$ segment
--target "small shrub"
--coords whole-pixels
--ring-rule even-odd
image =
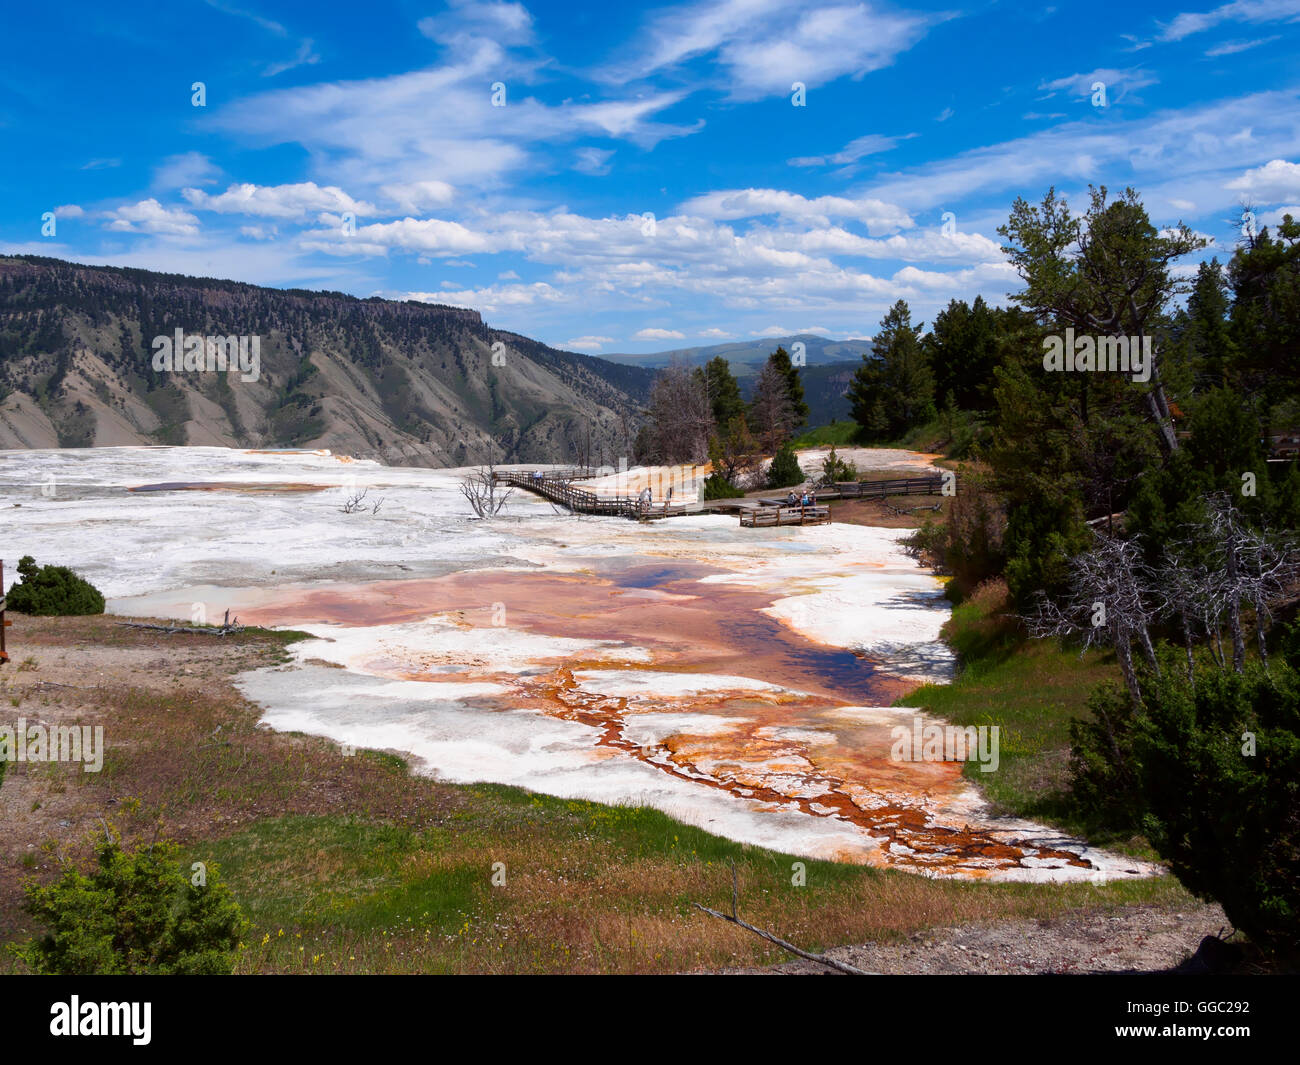
[[[1294,873],[1300,862],[1300,675],[1292,663],[1250,664],[1242,673],[1205,665],[1196,669],[1194,686],[1179,667],[1177,654],[1167,652],[1161,676],[1144,675],[1141,705],[1134,707],[1127,693],[1114,685],[1097,693],[1091,704],[1095,719],[1072,728],[1071,795],[1083,812],[1122,827],[1138,824],[1184,886],[1199,897],[1217,900],[1233,924],[1259,945],[1293,955],[1300,950],[1300,883]]]
[[[719,473],[713,473],[705,480],[703,488],[703,500],[708,500],[734,498],[743,496],[745,491],[733,485]]]
[[[67,567],[49,565],[38,567],[33,557],[29,555],[21,557],[18,566],[21,581],[10,589],[7,599],[9,608],[30,615],[79,615],[102,614],[105,608],[105,598],[96,588]]]
[[[827,485],[832,485],[839,482],[856,481],[858,477],[858,473],[854,464],[846,462],[840,459],[833,444],[823,463],[823,482]]]
[[[785,444],[777,452],[769,470],[767,488],[774,489],[794,486],[804,483],[805,476],[799,465],[794,450],[790,444]]]
[[[58,880],[46,886],[28,885],[24,909],[49,930],[13,951],[37,974],[70,975],[122,975],[137,974],[230,975],[247,925],[228,888],[217,879],[215,868],[207,870],[205,886],[194,885],[181,864],[179,848],[171,842],[155,843],[128,853],[115,838],[99,845],[97,866],[89,876],[68,868]]]

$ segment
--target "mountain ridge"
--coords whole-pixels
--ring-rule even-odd
[[[0,256],[0,448],[67,447],[124,444],[212,444],[236,447],[317,447],[400,465],[456,466],[486,461],[615,462],[630,449],[654,372],[554,348],[511,331],[492,329],[474,309],[300,289],[274,289],[236,281],[162,273],[130,267],[101,267],[35,256]],[[257,337],[260,362],[254,381],[238,373],[156,370],[154,337],[171,337],[179,328],[186,336]]]

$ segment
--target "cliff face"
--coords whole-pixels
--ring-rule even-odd
[[[652,373],[562,351],[512,333],[490,329],[473,309],[355,297],[337,293],[284,290],[131,269],[89,267],[47,258],[0,258],[0,448],[82,447],[131,444],[203,444],[242,447],[319,447],[394,464],[443,466],[473,464],[492,455],[507,462],[614,462],[629,451]],[[157,337],[175,338],[244,338],[245,372],[196,368],[217,360],[176,357],[174,368],[156,368]]]

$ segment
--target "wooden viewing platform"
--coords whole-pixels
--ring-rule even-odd
[[[636,496],[605,496],[574,486],[573,481],[598,476],[594,471],[588,472],[563,470],[559,471],[544,471],[540,478],[530,472],[514,471],[494,471],[494,478],[498,481],[533,492],[579,513],[636,518],[659,518],[676,516],[701,510],[698,504],[645,503]]]
[[[745,527],[772,527],[790,525],[817,525],[830,523],[831,519],[829,506],[782,505],[753,507],[740,511],[740,526]]]
[[[910,478],[902,478],[874,481],[838,482],[831,486],[815,489],[814,494],[817,500],[850,498],[879,499],[892,495],[937,494],[941,491],[944,479],[941,474]],[[784,501],[777,500],[782,506]]]
[[[538,494],[577,513],[645,519],[654,519],[717,511],[737,511],[743,527],[772,527],[788,525],[818,525],[830,522],[830,507],[819,505],[826,500],[855,498],[883,500],[886,496],[940,493],[943,483],[941,475],[871,481],[843,482],[813,490],[814,503],[810,506],[792,505],[784,498],[732,499],[673,504],[662,501],[645,503],[636,495],[601,495],[575,485],[575,481],[601,476],[603,472],[584,467],[542,471],[493,471],[494,480]]]

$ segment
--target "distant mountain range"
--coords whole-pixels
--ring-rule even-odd
[[[745,397],[750,398],[758,374],[769,356],[779,346],[793,354],[797,343],[804,344],[805,365],[801,368],[801,378],[810,412],[806,426],[811,428],[850,418],[851,408],[845,393],[864,354],[871,351],[871,339],[836,341],[806,333],[641,354],[606,354],[603,358],[617,363],[648,368],[661,368],[678,359],[691,367],[702,365],[718,355],[727,359]]]
[[[848,363],[856,367],[863,353],[871,351],[871,339],[832,340],[813,334],[805,333],[697,347],[683,348],[640,354],[614,353],[601,355],[606,360],[632,366],[660,368],[677,359],[691,366],[702,365],[718,355],[726,358],[738,379],[757,375],[770,354],[779,346],[793,354],[797,343],[803,343],[807,368]]]
[[[321,448],[395,464],[441,466],[479,463],[493,453],[503,461],[615,463],[630,450],[654,375],[653,369],[558,350],[524,336],[488,327],[473,309],[355,297],[339,293],[273,289],[233,282],[22,256],[0,258],[0,448],[86,447],[99,445],[166,444]],[[248,368],[257,352],[256,374],[194,368],[220,364],[228,337],[233,358],[242,350]],[[181,349],[172,368],[163,356],[191,344],[189,365]]]

